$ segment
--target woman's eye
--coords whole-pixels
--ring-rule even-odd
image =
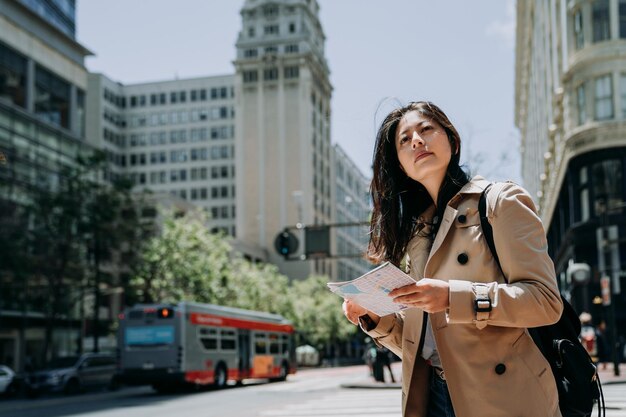
[[[404,136],[406,137],[401,137],[400,140],[400,144],[404,144],[405,143],[408,141],[408,137]]]
[[[432,129],[432,126],[427,126],[429,125],[425,126],[422,128],[422,132],[424,132]]]

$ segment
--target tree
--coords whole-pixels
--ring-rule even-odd
[[[342,312],[341,306],[342,300],[328,290],[326,283],[329,277],[321,276],[311,276],[301,281],[293,281],[290,296],[294,304],[294,308],[292,320],[302,339],[300,342],[310,344],[321,350],[325,347],[328,354],[332,348],[337,348],[338,342],[346,340],[356,333],[356,327],[347,321]]]
[[[219,296],[229,271],[231,246],[228,240],[221,235],[210,233],[206,226],[206,216],[200,211],[196,211],[177,218],[173,212],[163,212],[163,220],[160,234],[150,238],[142,253],[139,267],[131,281],[131,287],[135,298],[144,303],[163,302],[177,302],[181,300],[192,300],[202,302],[215,302]]]
[[[112,285],[113,275],[103,273],[103,264],[109,261],[124,237],[118,231],[134,227],[122,214],[131,199],[129,185],[121,182],[107,183],[101,179],[106,160],[105,153],[97,152],[87,157],[78,157],[73,165],[64,167],[57,177],[58,183],[52,182],[46,186],[32,187],[29,191],[29,200],[25,205],[29,225],[26,231],[29,261],[33,266],[30,276],[30,286],[36,288],[33,297],[44,309],[46,319],[44,347],[41,360],[47,360],[52,342],[52,333],[61,318],[68,318],[76,303],[84,298],[86,288],[93,289],[96,302],[94,308],[95,349],[97,350],[99,296],[101,284]]]

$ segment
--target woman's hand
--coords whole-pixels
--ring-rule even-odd
[[[342,306],[343,312],[347,319],[352,323],[359,326],[359,317],[363,315],[368,314],[374,323],[378,323],[380,317],[357,304],[345,298]]]
[[[449,307],[449,284],[441,280],[427,278],[423,278],[416,283],[398,288],[390,292],[389,296],[393,297],[394,302],[408,306],[420,308],[429,313],[434,313],[443,311]]]

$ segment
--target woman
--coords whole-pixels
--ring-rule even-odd
[[[403,359],[403,416],[454,417],[559,417],[558,394],[550,367],[528,334],[526,328],[555,323],[560,316],[562,308],[553,265],[548,255],[545,233],[531,198],[525,190],[512,183],[495,183],[487,193],[487,212],[502,270],[496,263],[481,232],[478,204],[480,194],[490,183],[479,177],[469,179],[459,165],[461,142],[458,132],[440,109],[430,102],[415,102],[391,112],[382,123],[377,136],[371,192],[374,205],[372,220],[369,255],[375,262],[389,261],[398,266],[403,263],[417,283],[396,289],[389,294],[396,302],[409,307],[398,314],[380,317],[349,301],[344,302],[344,313],[352,323],[357,324],[378,343],[390,349]]]

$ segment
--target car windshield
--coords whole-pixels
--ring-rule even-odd
[[[45,365],[44,369],[51,369],[66,368],[71,367],[75,365],[79,358],[78,356],[71,356],[69,357],[59,357],[53,359]]]

